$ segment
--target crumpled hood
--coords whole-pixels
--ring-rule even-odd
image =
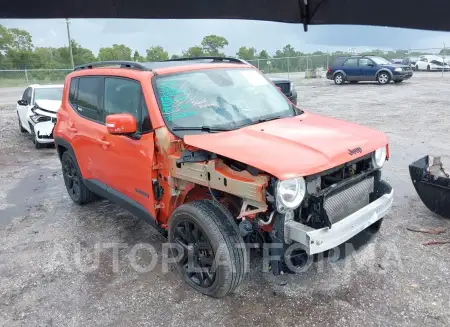
[[[50,111],[56,113],[59,109],[61,106],[61,100],[36,100],[35,103],[37,106],[45,110]]]
[[[280,119],[250,126],[228,132],[184,136],[184,142],[188,145],[212,152],[247,164],[266,172],[282,180],[302,176],[306,176],[318,173],[358,158],[372,152],[388,144],[388,138],[384,133],[359,125],[305,112],[304,114],[295,117]],[[349,152],[360,147],[353,155]]]

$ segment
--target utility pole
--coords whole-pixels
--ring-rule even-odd
[[[72,48],[70,33],[69,23],[69,19],[67,18],[66,17],[66,22],[68,38],[69,46],[70,59],[71,61],[72,69],[74,69],[74,64]]]

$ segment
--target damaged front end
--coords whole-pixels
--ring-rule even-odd
[[[35,139],[36,143],[53,143],[54,141],[53,136],[53,132],[56,122],[57,117],[55,112],[42,108],[37,105],[31,109],[33,114],[29,118],[32,129]]]
[[[450,218],[450,172],[444,168],[444,167],[441,157],[435,157],[427,155],[413,163],[409,166],[410,175],[414,186],[420,198],[427,208],[433,212],[445,218]]]

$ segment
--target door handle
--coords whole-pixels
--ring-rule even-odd
[[[99,138],[97,138],[96,141],[105,148],[109,147],[110,146],[110,142],[104,140]]]

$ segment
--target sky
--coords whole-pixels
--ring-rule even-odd
[[[290,44],[297,50],[302,52],[347,50],[351,48],[361,51],[377,48],[386,50],[397,49],[405,49],[442,48],[444,41],[450,48],[450,32],[440,32],[392,28],[387,27],[326,25],[322,26],[309,26],[309,31],[305,33],[302,25],[259,21],[227,20],[174,20],[166,19],[162,20],[114,19],[72,19],[70,23],[71,37],[84,47],[91,49],[96,55],[100,47],[106,47],[115,44],[124,44],[137,51],[142,55],[147,48],[158,45],[162,46],[171,54],[178,54],[192,46],[200,44],[203,36],[213,34],[224,36],[229,42],[229,46],[223,51],[228,55],[235,55],[240,46],[248,46],[255,47],[258,51],[265,50],[272,54],[286,44]],[[65,20],[61,19],[33,20],[9,19],[0,19],[0,24],[10,28],[20,28],[26,30],[32,35],[34,46],[59,47],[67,45],[67,33]]]

